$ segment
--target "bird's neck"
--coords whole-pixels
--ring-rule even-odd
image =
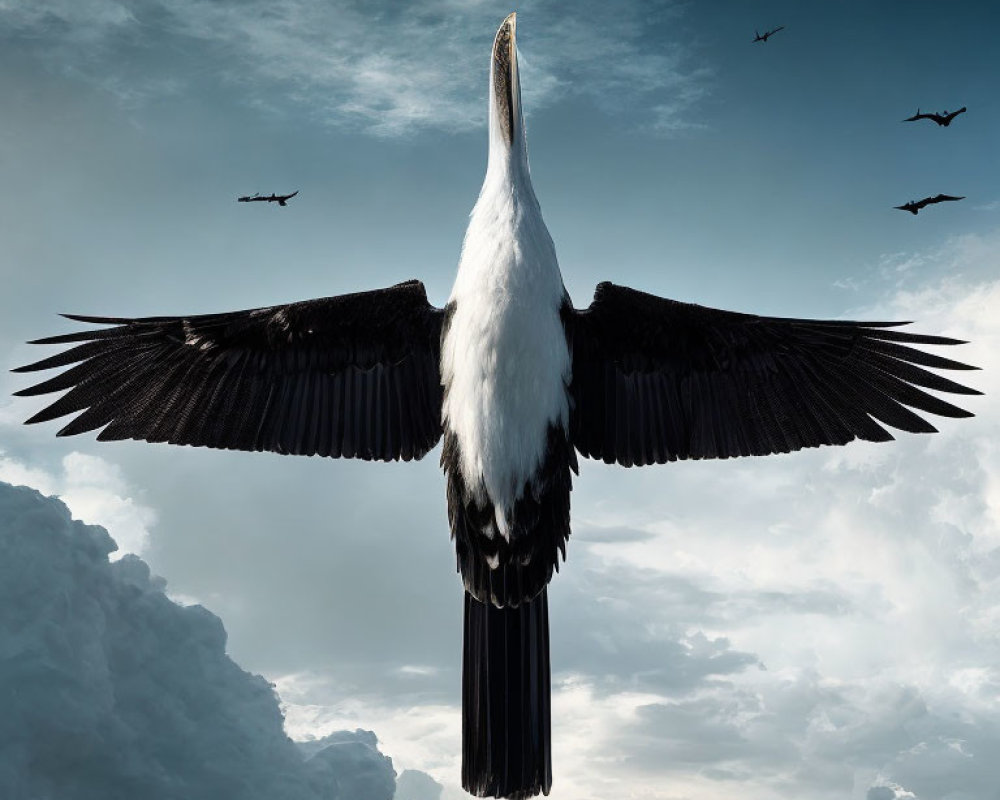
[[[483,201],[484,197],[511,195],[519,204],[530,204],[540,216],[540,209],[533,188],[525,143],[522,129],[513,145],[508,145],[503,141],[501,133],[491,123],[489,153],[486,173],[477,208]]]
[[[530,180],[526,160],[505,158],[501,155],[491,159],[478,200],[471,214],[452,298],[456,299],[464,293],[539,291],[552,298],[556,308],[561,300],[563,289],[554,246],[542,217],[541,210]]]

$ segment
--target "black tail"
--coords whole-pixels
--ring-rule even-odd
[[[463,680],[463,787],[471,794],[482,797],[530,798],[541,792],[547,795],[551,786],[550,677],[547,589],[533,599],[514,608],[498,608],[490,603],[482,603],[465,593]]]

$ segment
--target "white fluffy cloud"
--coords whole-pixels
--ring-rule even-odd
[[[112,558],[120,558],[128,553],[142,555],[149,545],[150,529],[156,522],[156,513],[135,497],[135,492],[127,484],[119,467],[101,458],[72,451],[62,459],[59,472],[51,472],[26,465],[6,455],[0,449],[0,480],[15,485],[26,485],[36,488],[44,494],[59,496],[70,509],[75,517],[106,528],[118,546]]]
[[[57,797],[63,800],[107,798],[217,798],[312,800],[392,800],[395,783],[391,761],[377,750],[375,735],[367,731],[339,732],[297,748],[283,731],[282,717],[272,686],[261,677],[244,672],[225,655],[226,635],[220,620],[201,606],[180,607],[164,596],[164,583],[134,554],[109,563],[114,544],[105,529],[73,520],[64,504],[28,488],[0,483],[0,677],[4,709],[0,719],[0,797]]]

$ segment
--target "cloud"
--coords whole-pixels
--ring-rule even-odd
[[[389,733],[380,737],[383,747],[393,754],[394,763],[401,769],[417,767],[443,784],[454,786],[460,773],[461,735],[461,721],[459,705],[438,704],[416,697],[404,705],[397,697],[387,699],[372,691],[342,691],[328,676],[311,673],[280,676],[273,681],[280,696],[288,734],[300,740],[310,736],[323,737],[334,731],[363,724]],[[455,702],[459,702],[455,683]]]
[[[443,786],[426,774],[415,770],[405,770],[398,777],[396,783],[396,792],[394,800],[440,800]]]
[[[164,596],[164,581],[151,576],[147,565],[133,554],[111,563],[106,556],[116,547],[105,529],[72,520],[65,505],[28,488],[0,483],[0,683],[4,688],[4,712],[0,719],[0,794],[5,797],[114,798],[294,798],[298,800],[392,799],[395,783],[391,761],[377,751],[375,735],[367,731],[341,732],[305,745],[306,759],[282,730],[282,716],[271,685],[261,677],[244,672],[225,655],[226,635],[220,620],[201,606],[179,607]]]
[[[865,797],[865,800],[917,800],[916,795],[895,784],[880,784],[882,785],[870,787]]]
[[[377,736],[370,731],[358,729],[352,732],[346,731],[334,732],[321,739],[295,743],[307,758],[307,765],[320,780],[313,779],[314,784],[335,788],[335,796],[344,800],[363,797],[367,800],[393,800],[396,788],[395,775],[391,760],[379,752]]]
[[[29,39],[43,48],[49,64],[54,51],[63,71],[100,85],[130,105],[159,94],[189,91],[208,74],[219,76],[251,104],[274,108],[289,100],[322,121],[386,137],[423,129],[462,131],[484,126],[488,51],[500,14],[489,4],[431,0],[405,6],[322,0],[224,0],[218,2],[139,0],[127,3],[97,0],[76,4],[58,0],[0,4],[0,19],[23,47]],[[538,3],[522,13],[520,33],[525,104],[529,114],[568,97],[586,96],[608,111],[649,107],[648,129],[666,133],[691,126],[685,116],[706,94],[710,73],[706,68],[689,66],[693,58],[687,47],[654,34],[660,25],[679,16],[680,3],[627,1],[611,5],[589,1],[568,7],[555,2]]]
[[[143,554],[150,544],[150,529],[156,522],[156,513],[131,495],[135,493],[127,484],[119,467],[99,457],[72,452],[62,458],[60,471],[54,473],[28,466],[6,455],[0,449],[0,480],[15,485],[26,485],[36,488],[44,494],[59,496],[77,518],[89,520],[104,527],[112,534],[118,545],[114,558],[120,558],[127,553]]]

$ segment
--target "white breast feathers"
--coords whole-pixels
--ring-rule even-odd
[[[549,425],[567,426],[570,355],[559,314],[565,295],[553,245],[532,192],[524,197],[505,180],[492,187],[488,178],[471,218],[451,299],[455,306],[442,350],[442,374],[447,391],[442,420],[458,438],[461,474],[466,487],[479,501],[490,500],[497,508],[497,525],[502,535],[508,536],[507,523],[513,505],[543,462]]]

